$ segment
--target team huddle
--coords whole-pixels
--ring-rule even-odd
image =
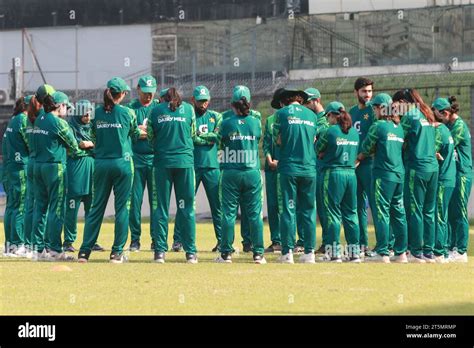
[[[211,94],[205,86],[196,86],[190,103],[184,102],[175,87],[161,90],[156,100],[157,84],[153,76],[142,76],[137,83],[138,98],[125,105],[121,104],[131,89],[123,79],[115,77],[108,81],[103,104],[97,107],[87,100],[81,100],[73,105],[65,94],[46,84],[39,87],[34,95],[19,98],[3,138],[3,183],[7,197],[4,222],[5,234],[5,256],[29,258],[40,261],[76,261],[87,264],[92,251],[103,250],[97,243],[107,204],[113,189],[115,216],[114,239],[109,262],[122,264],[130,228],[131,241],[128,250],[135,253],[141,249],[141,209],[146,187],[150,206],[150,229],[154,262],[164,263],[168,246],[168,226],[171,191],[174,187],[177,209],[174,227],[172,251],[184,251],[187,263],[197,263],[195,197],[199,184],[203,184],[211,211],[216,243],[212,251],[218,253],[216,263],[232,263],[236,218],[240,207],[243,251],[252,253],[255,264],[266,264],[265,253],[281,253],[277,262],[294,263],[293,254],[299,254],[301,263],[330,262],[436,263],[467,262],[469,227],[467,208],[472,182],[471,136],[467,125],[458,114],[459,106],[455,97],[437,98],[429,107],[415,89],[401,89],[392,96],[382,93],[373,96],[374,81],[358,77],[353,88],[358,103],[348,110],[337,100],[323,106],[320,93],[315,87],[304,90],[282,88],[275,90],[271,103],[275,113],[268,117],[262,130],[261,114],[252,108],[250,90],[245,86],[234,87],[229,109],[222,113],[210,109]],[[263,142],[265,186],[271,244],[265,249],[263,234],[263,182],[260,170],[259,143]],[[71,255],[77,235],[77,218],[81,202],[85,212],[84,236],[77,258]],[[372,211],[376,242],[375,247],[369,248],[367,207]],[[316,218],[321,222],[321,247],[316,246]],[[341,226],[344,230],[345,244],[340,241]]]

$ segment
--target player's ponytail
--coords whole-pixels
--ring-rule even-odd
[[[43,100],[43,107],[45,112],[48,113],[49,113],[58,109],[59,108],[54,101],[54,100],[51,95],[49,95],[49,94],[45,96]]]
[[[26,111],[27,109],[27,105],[25,102],[25,101],[24,97],[20,97],[20,98],[16,100],[13,112],[13,116],[17,115]]]
[[[108,88],[104,90],[104,108],[106,112],[111,112],[115,105],[117,104],[116,101],[119,97],[121,93],[122,92],[115,92],[113,91],[109,88]]]
[[[414,89],[409,88],[397,91],[392,98],[393,102],[401,101],[412,104],[416,105],[426,118],[430,124],[435,123],[435,118],[433,113],[431,109],[423,100],[420,94]]]
[[[182,103],[182,99],[178,92],[177,92],[176,88],[172,87],[171,86],[166,93],[165,100],[168,101],[168,106],[170,110],[174,112]]]
[[[340,126],[340,127],[343,132],[343,133],[347,134],[349,130],[352,126],[352,120],[350,115],[341,107],[339,110],[339,114],[337,117],[337,122]]]
[[[239,113],[240,114],[244,116],[248,116],[250,112],[250,103],[247,99],[246,97],[242,97],[242,98],[237,101],[236,101],[231,104]]]
[[[454,96],[450,96],[448,99],[448,100],[451,105],[450,112],[454,114],[458,113],[459,111],[459,103],[457,102],[457,98]]]

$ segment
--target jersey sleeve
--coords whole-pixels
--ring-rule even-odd
[[[316,153],[318,154],[325,151],[327,147],[328,143],[328,134],[329,128],[327,128],[327,129],[320,133],[319,137],[316,144]]]
[[[364,156],[368,157],[373,153],[375,152],[375,148],[377,143],[378,137],[377,131],[378,127],[378,122],[374,122],[369,129],[367,134],[362,144],[361,151],[361,152]]]
[[[70,127],[68,123],[64,120],[58,118],[57,129],[57,133],[62,142],[67,148],[72,157],[74,157],[85,154],[85,151],[79,149],[78,144]]]
[[[129,134],[133,142],[137,141],[140,136],[141,133],[139,128],[138,127],[136,114],[134,110],[129,108],[127,108],[130,116],[130,130]]]
[[[463,122],[459,122],[459,121],[455,123],[453,129],[452,127],[451,134],[454,142],[454,146],[456,147],[463,141],[465,136],[464,131]]]

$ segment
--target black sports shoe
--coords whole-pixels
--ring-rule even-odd
[[[92,248],[92,251],[97,251],[101,252],[106,250],[103,247],[96,243]]]
[[[123,263],[125,260],[123,253],[113,252],[112,252],[110,256],[110,262],[113,263]]]
[[[155,249],[155,243],[153,240],[150,247],[151,252],[152,251],[156,250]]]
[[[186,253],[186,257],[187,263],[196,264],[198,263],[198,261],[197,257],[195,253]]]
[[[281,244],[279,243],[273,243],[263,251],[266,253],[268,253],[281,252],[282,248]]]
[[[243,252],[247,253],[252,251],[252,245],[247,243],[243,243]]]
[[[155,252],[154,255],[154,262],[159,263],[165,263],[165,253],[163,252]]]
[[[304,252],[304,246],[297,245],[293,250],[293,253],[296,254],[300,254]]]
[[[72,243],[64,243],[63,246],[64,251],[67,252],[76,252],[76,250],[73,246]]]
[[[232,263],[232,258],[231,253],[221,253],[215,260],[215,262],[220,263]]]
[[[219,251],[220,247],[219,243],[218,242],[215,247],[211,250],[211,252],[215,252]]]
[[[179,252],[183,251],[183,248],[182,243],[178,242],[173,242],[172,249],[175,252]]]
[[[257,264],[265,264],[267,263],[263,255],[261,254],[254,254],[253,257],[254,262]]]
[[[316,250],[315,253],[325,254],[326,252],[326,246],[323,244],[320,245],[322,246],[318,247],[320,248]]]
[[[78,262],[81,263],[87,263],[91,252],[89,251],[90,252],[79,251],[78,256]]]
[[[140,251],[140,246],[141,246],[139,241],[137,240],[133,241],[132,241],[130,245],[129,250],[131,252],[136,252]]]

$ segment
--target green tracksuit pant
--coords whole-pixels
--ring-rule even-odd
[[[93,185],[92,204],[87,218],[85,223],[84,234],[84,239],[80,249],[81,252],[89,253],[97,241],[107,204],[112,190],[114,194],[115,220],[114,235],[114,240],[112,248],[112,253],[121,253],[126,243],[128,235],[130,199],[134,171],[132,159],[118,158],[114,159],[96,159],[94,166],[94,178]]]
[[[10,233],[10,243],[17,246],[25,244],[24,224],[27,183],[27,175],[26,166],[19,166],[14,164],[7,166],[8,174],[7,172],[8,178],[9,194],[11,198],[11,209],[12,209]]]
[[[330,245],[332,257],[341,256],[340,236],[341,222],[344,227],[345,238],[347,243],[348,251],[349,256],[358,255],[360,251],[359,242],[360,232],[357,211],[357,179],[354,170],[348,169],[325,169],[322,173],[323,186],[322,190],[323,194],[323,215],[326,222],[328,239],[326,246]]]
[[[456,180],[456,185],[448,209],[449,213],[449,223],[451,234],[450,238],[452,247],[456,247],[459,253],[463,254],[467,251],[469,234],[468,207],[468,202],[471,191],[472,181],[471,177],[458,174]]]
[[[395,255],[399,255],[407,251],[407,232],[406,215],[403,198],[403,183],[392,182],[379,177],[373,177],[371,190],[373,206],[373,218],[375,227],[376,241],[376,246],[375,251],[380,255],[389,256],[389,250],[391,249],[390,240],[391,242],[392,232],[395,238],[393,248]]]
[[[447,187],[441,180],[438,184],[436,214],[435,244],[434,251],[435,256],[448,256],[448,236],[449,232],[448,223],[448,212],[449,204],[455,187]]]
[[[78,214],[81,202],[84,204],[85,220],[87,220],[90,210],[92,203],[92,194],[76,197],[67,197],[66,204],[66,208],[64,230],[64,244],[72,244],[76,240],[77,236],[77,224]]]
[[[135,167],[131,198],[129,222],[132,241],[139,241],[141,236],[141,219],[142,211],[141,211],[145,187],[147,187],[150,210],[151,211],[153,195],[152,191],[153,173],[153,165],[145,166]],[[154,235],[152,230],[154,225],[152,220],[154,214],[150,214],[150,235]]]
[[[322,200],[323,194],[323,178],[322,174],[318,169],[317,172],[317,176],[316,174],[317,179],[316,188],[316,197],[317,215],[321,226],[322,232],[322,236],[321,245],[326,245],[328,236],[327,235],[327,230],[326,221],[322,218],[324,217],[323,210],[323,198]]]
[[[407,169],[406,174],[404,198],[407,215],[408,235],[408,248],[413,255],[418,256],[422,254],[433,254],[435,239],[435,223],[436,203],[438,180],[438,172],[431,172],[427,173],[417,172],[412,169]]]
[[[38,251],[42,251],[45,247],[56,252],[62,252],[62,247],[61,236],[64,222],[65,206],[65,198],[67,190],[67,183],[66,166],[61,163],[40,163],[36,162],[34,170],[35,176],[35,199],[33,223],[39,221],[46,215],[46,227],[44,235],[40,227],[34,224],[34,246]]]
[[[279,199],[279,195],[281,195],[280,189],[278,181],[279,175],[276,170],[265,171],[265,178],[266,198],[267,208],[268,222],[270,231],[270,235],[272,244],[281,244],[280,225]]]
[[[221,204],[222,218],[222,228],[221,253],[230,253],[234,252],[233,244],[235,236],[235,223],[239,202],[242,204],[241,209],[246,212],[248,218],[250,235],[250,241],[253,247],[253,252],[257,254],[264,254],[263,233],[263,220],[262,207],[263,201],[262,180],[261,175],[259,170],[250,170],[222,169],[219,190],[219,195]]]
[[[372,185],[372,161],[367,162],[363,162],[356,168],[357,186],[357,211],[359,222],[359,233],[360,245],[367,247],[369,243],[368,240],[368,225],[367,202],[371,208],[372,207],[371,196],[370,192]]]
[[[177,208],[176,219],[179,223],[181,232],[180,236],[184,251],[191,254],[196,253],[196,247],[195,243],[196,237],[195,214],[195,175],[194,168],[172,168],[154,167],[153,198],[153,219],[154,225],[152,238],[155,242],[155,252],[164,252],[168,251],[168,224],[170,199],[172,187],[174,187]]]
[[[195,168],[195,191],[196,193],[202,181],[204,187],[211,211],[215,235],[218,245],[221,240],[221,210],[219,198],[219,186],[220,170],[216,168]],[[174,242],[181,242],[181,221],[177,218],[175,221],[174,234],[173,238]]]
[[[6,196],[6,203],[4,215],[4,221],[5,243],[5,248],[6,246],[5,252],[6,250],[7,252],[10,247],[11,243],[11,237],[12,215],[13,210],[12,207],[12,201],[11,196],[9,192],[9,184],[7,180],[3,182],[3,185]],[[2,170],[6,170],[5,166]]]
[[[44,235],[45,221],[45,217],[39,221],[38,221],[33,224],[33,219],[35,199],[35,181],[34,177],[35,159],[30,158],[28,162],[27,169],[27,188],[25,208],[25,220],[24,224],[25,242],[28,246],[32,247],[34,243],[34,239],[33,226],[41,230],[41,235]]]
[[[284,255],[294,248],[297,223],[297,216],[300,215],[300,225],[302,233],[304,237],[304,245],[305,253],[310,253],[315,249],[316,239],[316,176],[307,177],[301,176],[294,176],[280,173],[281,207],[281,214],[280,227],[282,243],[282,255]],[[296,212],[299,208],[299,214]]]

